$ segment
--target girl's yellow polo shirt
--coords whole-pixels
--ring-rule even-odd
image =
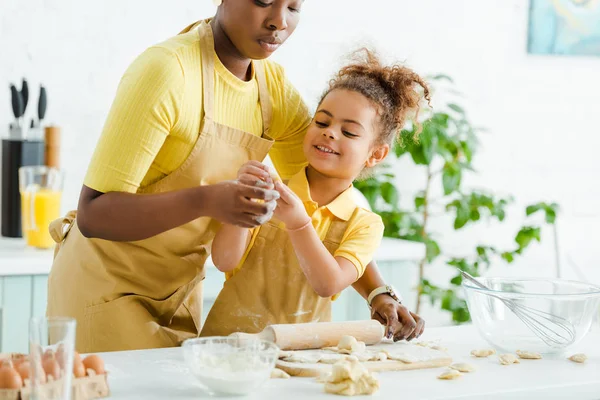
[[[197,140],[203,115],[203,98],[199,35],[195,28],[160,44],[150,47],[133,62],[124,74],[87,172],[84,185],[101,192],[118,191],[135,193],[139,188],[154,183],[177,169],[187,158]],[[288,179],[302,168],[306,163],[302,147],[304,135],[311,119],[309,112],[298,92],[286,78],[282,67],[273,62],[265,60],[267,84],[273,107],[273,115],[269,135],[276,141],[269,155],[283,179]],[[239,79],[226,69],[213,51],[215,59],[215,99],[205,99],[215,102],[215,121],[259,136],[262,132],[262,121],[256,77],[247,82]]]
[[[353,212],[357,207],[351,186],[330,203],[321,207],[310,197],[310,188],[306,176],[306,169],[302,168],[299,172],[292,177],[288,183],[289,188],[302,200],[308,214],[312,219],[312,223],[321,240],[325,239],[331,223],[335,220],[348,221],[348,225],[338,248],[334,253],[334,257],[344,257],[353,263],[357,271],[357,280],[361,277],[367,266],[372,260],[381,243],[384,231],[384,225],[381,217],[377,214],[359,207],[357,214]],[[249,245],[237,268],[226,274],[227,279],[233,276],[243,265],[249,252],[260,229],[259,227],[253,230]]]

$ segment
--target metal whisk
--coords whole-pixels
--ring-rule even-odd
[[[523,305],[511,299],[506,299],[492,293],[486,293],[490,296],[502,301],[506,307],[516,315],[532,332],[549,346],[566,346],[572,344],[575,340],[575,328],[571,322],[561,317]],[[462,277],[480,288],[492,290],[477,280],[472,276],[464,271],[460,270]]]

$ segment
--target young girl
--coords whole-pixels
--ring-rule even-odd
[[[201,333],[202,336],[220,336],[238,332],[257,333],[269,324],[327,321],[331,320],[331,301],[337,294],[360,278],[381,242],[384,226],[379,215],[356,206],[352,192],[352,181],[363,176],[386,158],[394,141],[411,113],[418,112],[422,96],[429,100],[429,91],[425,82],[411,70],[400,65],[384,66],[369,50],[364,50],[364,59],[341,69],[323,96],[304,140],[304,151],[309,165],[290,179],[287,185],[271,177],[266,166],[256,161],[247,162],[238,172],[238,180],[256,181],[256,176],[281,194],[272,220],[252,231],[229,225],[222,225],[212,244],[212,257],[217,268],[227,274],[227,279],[210,312]]]

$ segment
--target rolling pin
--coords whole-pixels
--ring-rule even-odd
[[[317,349],[324,347],[336,346],[342,336],[347,335],[352,336],[368,345],[377,344],[382,340],[384,333],[384,327],[376,320],[366,320],[362,321],[334,322],[300,323],[302,324],[282,324],[270,325],[264,328],[262,332],[254,334],[240,333],[234,333],[229,336],[233,337],[244,338],[255,338],[273,342],[282,350],[294,350]]]

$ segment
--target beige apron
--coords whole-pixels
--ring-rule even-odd
[[[54,263],[50,273],[47,315],[52,316],[69,316],[78,319],[76,349],[81,352],[96,352],[176,346],[184,339],[198,335],[201,326],[202,284],[205,275],[204,264],[210,250],[210,245],[219,223],[209,218],[200,218],[145,240],[129,242],[118,242],[85,238],[78,228],[75,213],[71,212],[64,218],[53,223],[51,232],[57,244]],[[235,178],[239,167],[248,160],[263,160],[274,142],[267,136],[271,115],[271,106],[262,62],[253,62],[258,82],[263,121],[263,133],[261,137],[216,123],[213,118],[214,90],[214,41],[210,25],[205,21],[199,26],[202,66],[204,119],[201,123],[199,137],[189,156],[178,169],[158,182],[139,190],[144,193],[158,193],[211,184]]]
[[[258,333],[271,324],[317,322],[331,321],[331,298],[321,298],[309,284],[300,266],[289,236],[282,222],[273,219],[261,227],[243,265],[224,285],[209,313],[201,332],[201,336],[224,336],[235,332]],[[323,240],[324,245],[332,255],[339,246],[349,221],[333,220]]]

